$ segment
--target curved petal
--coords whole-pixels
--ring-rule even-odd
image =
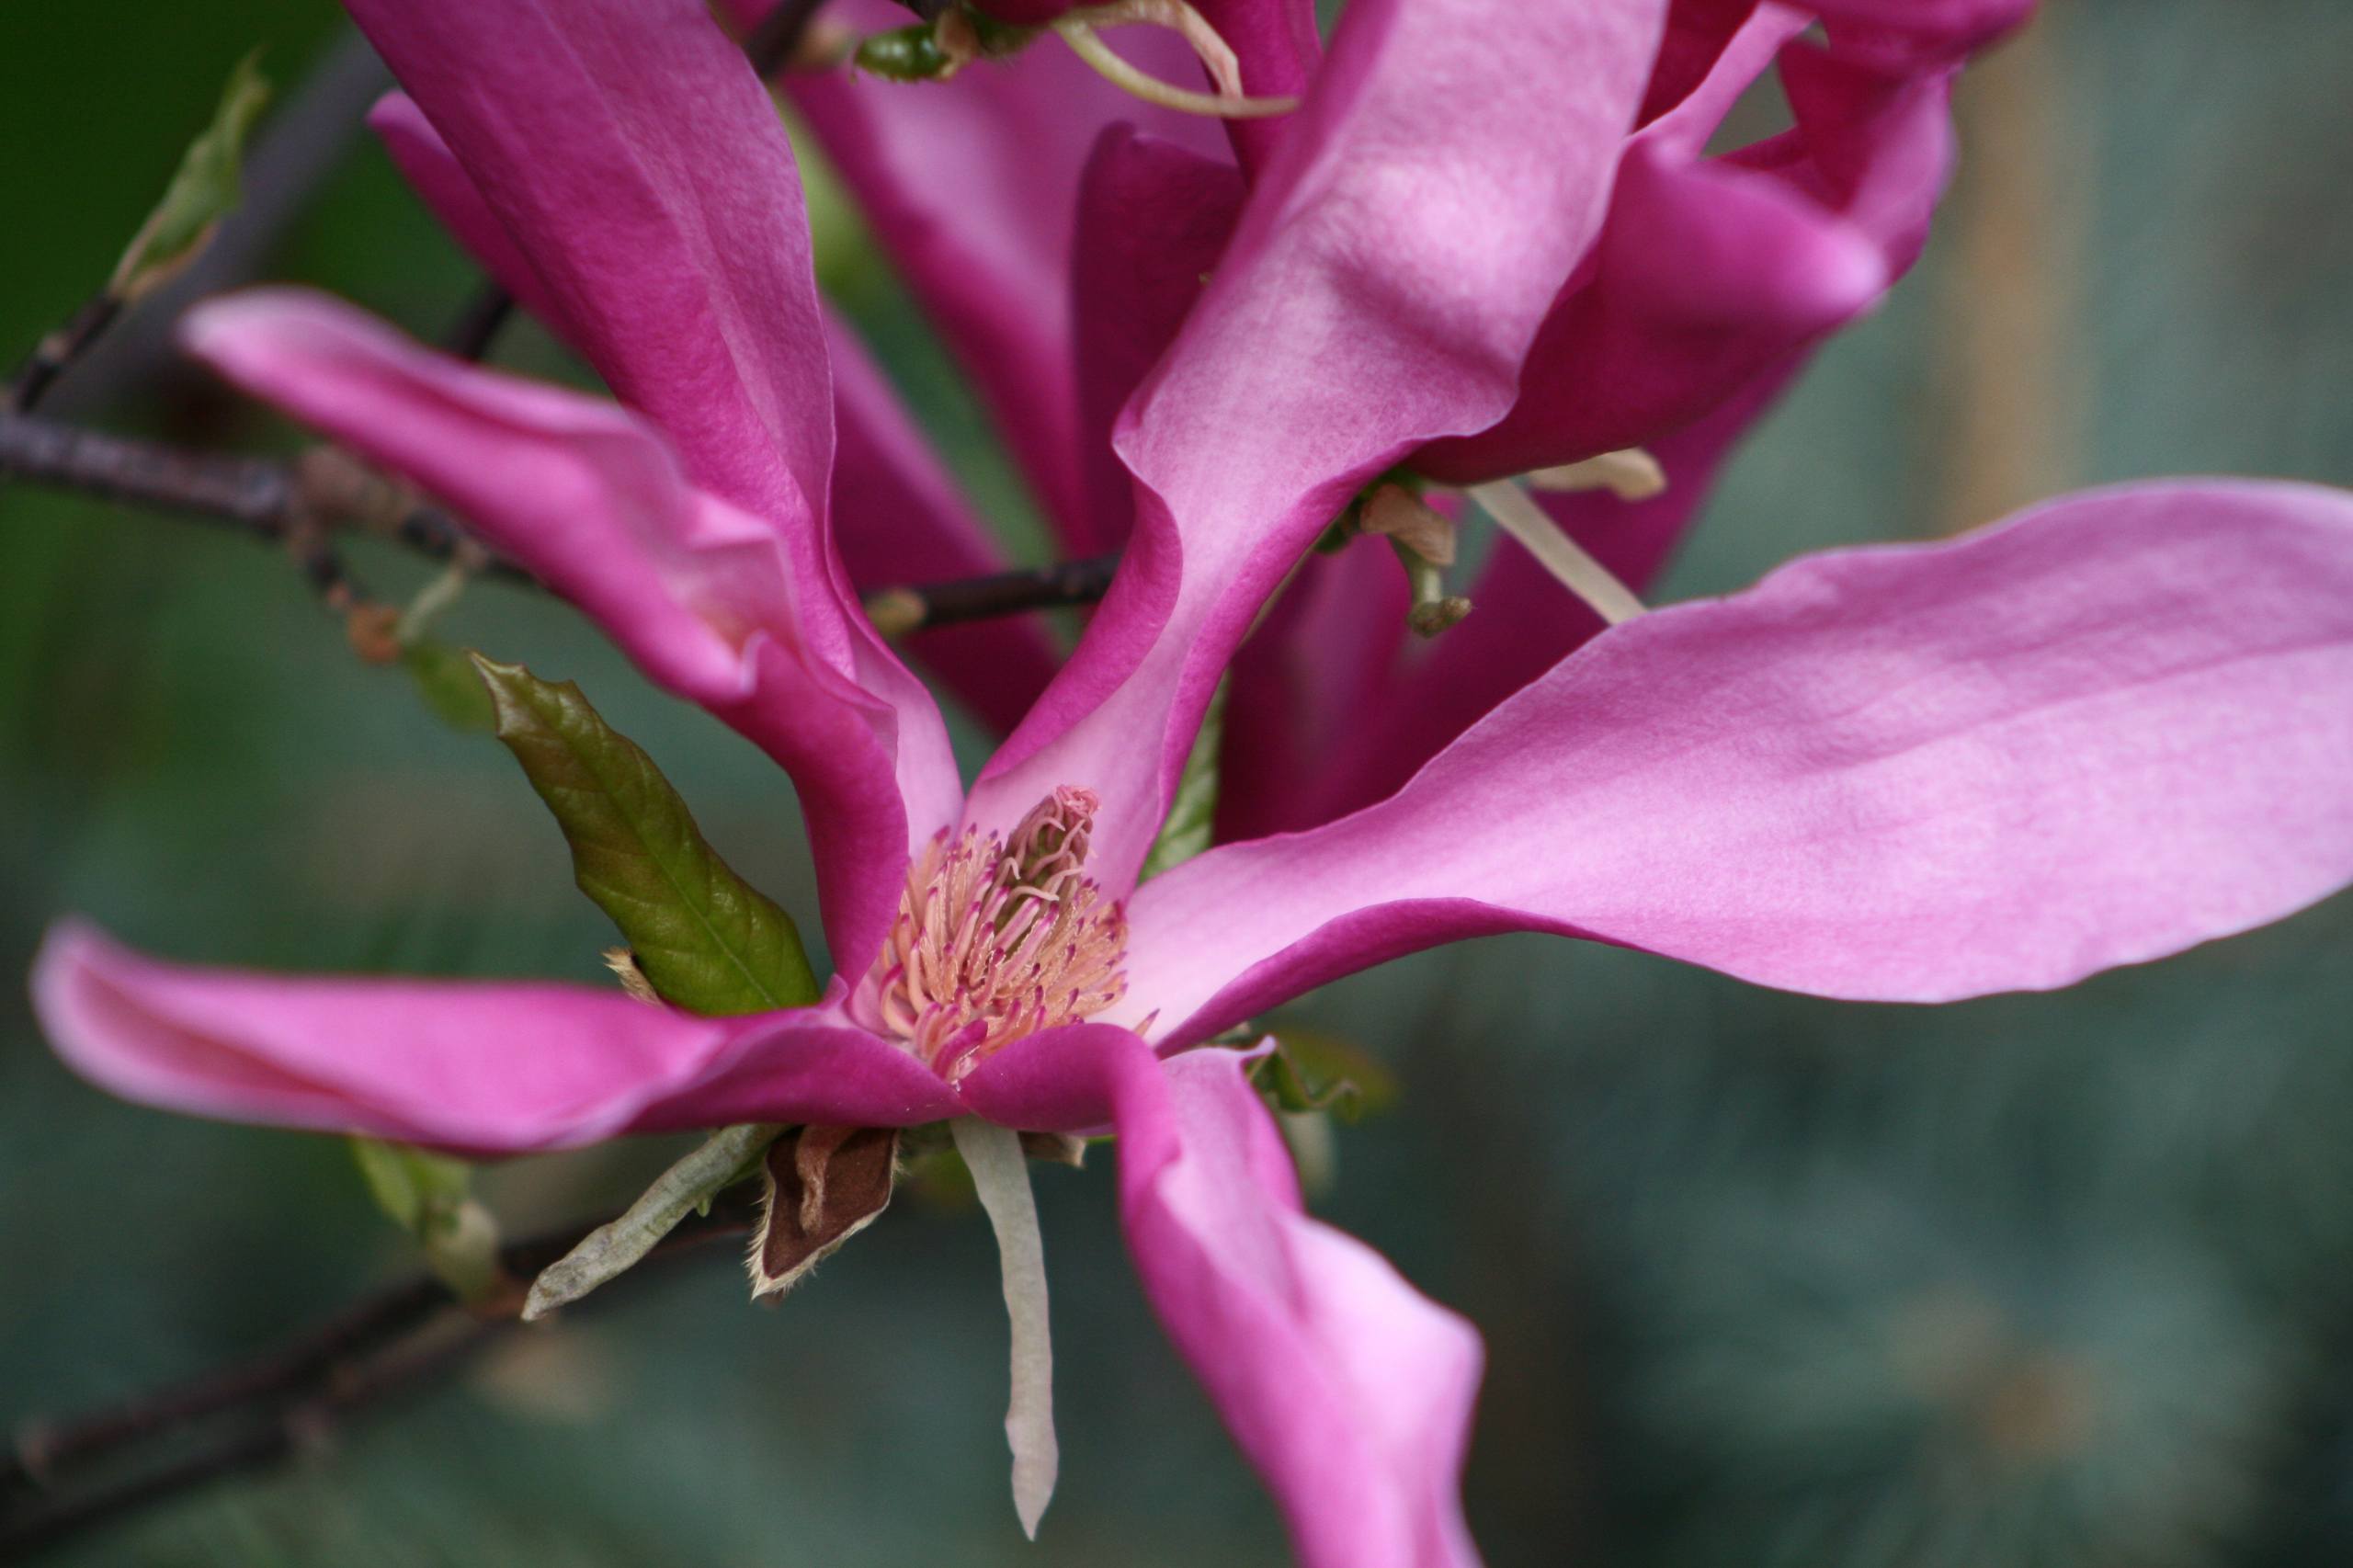
[[[1004,554],[965,508],[952,483],[850,329],[829,312],[825,318],[836,436],[827,527],[853,579],[867,587],[963,577],[1006,569]],[[574,342],[576,334],[456,160],[411,100],[395,92],[380,100],[369,118],[414,188],[476,259],[557,335]],[[1050,677],[1059,659],[1042,629],[1029,620],[1002,619],[925,634],[913,640],[909,650],[999,732],[1010,730]]]
[[[427,352],[352,309],[300,290],[267,290],[210,301],[186,317],[185,343],[223,374],[452,505],[488,545],[522,563],[591,616],[661,685],[708,708],[758,744],[791,772],[811,825],[831,948],[844,971],[857,972],[894,913],[911,846],[952,819],[961,801],[958,776],[937,707],[864,625],[823,616],[832,581],[800,582],[768,523],[688,485],[670,450],[631,415],[608,402],[481,369]]]
[[[1078,190],[1072,297],[1078,415],[1089,532],[1072,546],[1091,552],[1115,549],[1124,540],[1134,506],[1134,483],[1111,444],[1120,412],[1176,336],[1219,264],[1246,196],[1244,178],[1233,166],[1120,125],[1098,137]]]
[[[1010,565],[1002,549],[968,509],[948,473],[850,328],[828,315],[838,434],[831,495],[835,538],[850,577],[864,589],[938,582],[1006,571]],[[906,641],[907,652],[998,733],[1010,732],[1049,682],[1061,659],[1044,626],[1035,617],[1001,617],[922,632]]]
[[[1833,26],[1835,39],[1843,50],[1898,63],[1953,60],[1984,48],[2022,25],[2033,15],[2038,0],[1810,0],[1811,7]]]
[[[1498,538],[1472,588],[1473,614],[1434,642],[1409,648],[1410,663],[1386,676],[1376,699],[1367,695],[1347,710],[1354,721],[1338,726],[1271,801],[1262,833],[1306,828],[1372,804],[1394,792],[1468,727],[1605,629],[1603,621],[1516,541]],[[1655,577],[1709,500],[1720,465],[1798,368],[1794,362],[1691,426],[1647,447],[1668,478],[1667,491],[1649,500],[1627,503],[1604,491],[1540,495],[1540,502],[1555,521],[1618,578],[1638,593]],[[1329,704],[1326,687],[1301,693],[1299,706]]]
[[[890,1126],[956,1114],[955,1099],[928,1070],[872,1035],[845,1027],[832,1007],[731,1019],[699,1018],[612,991],[551,983],[294,977],[165,963],[132,952],[85,923],[64,922],[51,931],[32,971],[35,1010],[62,1058],[89,1081],[134,1102],[209,1117],[376,1136],[479,1153],[509,1153],[585,1144],[628,1131],[709,1126],[753,1118]]]
[[[462,166],[540,282],[571,336],[624,403],[645,413],[672,440],[699,485],[787,528],[802,582],[823,581],[824,550],[814,532],[832,460],[828,375],[802,199],[790,144],[764,88],[698,0],[350,0],[353,17]]]
[[[1565,290],[1527,357],[1520,397],[1507,418],[1474,436],[1435,443],[1415,458],[1416,470],[1449,483],[1475,483],[1657,440],[1775,372],[1794,353],[1870,309],[1916,258],[1950,163],[1949,69],[1906,73],[1844,60],[1793,38],[1805,17],[1768,5],[1722,54],[1706,82],[1628,146],[1607,227],[1589,272]],[[1778,56],[1798,125],[1793,131],[1725,158],[1702,158],[1703,145],[1737,94]]]
[[[1900,68],[1957,62],[2025,23],[2034,11],[2037,0],[1786,0],[1789,5],[1827,22],[1834,41],[1843,52]],[[1674,0],[1668,42],[1653,90],[1654,100],[1668,99],[1698,72],[1718,46],[1754,14],[1776,8],[1775,0]]]
[[[1199,0],[1196,7],[1235,52],[1243,92],[1256,97],[1305,97],[1321,63],[1321,49],[1314,0]],[[1227,119],[1226,130],[1244,169],[1254,174],[1267,164],[1296,116]]]
[[[1156,133],[1210,153],[1222,142],[1214,125],[1146,106],[1104,81],[1054,39],[1042,39],[1010,60],[979,62],[946,85],[904,85],[834,74],[790,73],[778,82],[860,205],[886,255],[909,284],[979,392],[1049,517],[1074,552],[1096,551],[1079,467],[1070,314],[1073,220],[1080,173],[1098,133],[1118,120],[1152,124]],[[1180,80],[1194,68],[1182,42],[1161,28],[1135,28],[1120,43],[1145,69]],[[825,15],[865,30],[904,26],[907,13],[881,0],[835,0]],[[747,25],[769,8],[764,0],[729,0],[729,10]]]
[[[1418,719],[1405,705],[1427,699],[1408,692],[1433,658],[1480,619],[1511,608],[1489,605],[1485,573],[1473,599],[1479,609],[1416,659],[1408,646],[1409,586],[1386,540],[1362,536],[1334,555],[1313,554],[1236,653],[1230,670],[1220,744],[1215,840],[1230,842],[1311,825],[1338,813],[1324,807],[1387,758],[1382,742]],[[1529,597],[1543,599],[1542,614],[1564,620],[1558,594],[1531,584]],[[1541,619],[1506,640],[1513,654],[1541,638]],[[1455,693],[1442,689],[1437,699],[1453,709]]]
[[[1360,483],[1423,441],[1490,425],[1514,400],[1520,360],[1550,302],[1594,237],[1661,27],[1665,0],[1614,0],[1532,9],[1510,0],[1471,0],[1444,6],[1360,0],[1347,7],[1316,88],[1254,191],[1224,261],[1178,339],[1123,415],[1117,446],[1139,483],[1140,525],[1119,579],[1070,665],[983,775],[972,805],[976,817],[1006,824],[1057,784],[1086,784],[1103,797],[1095,846],[1107,887],[1131,879],[1155,833],[1211,689],[1262,602]]]
[[[1839,551],[1795,562],[1741,596],[1666,608],[1612,630],[1490,714],[1390,800],[1320,830],[1212,850],[1143,886],[1131,903],[1130,1009],[1160,1009],[1164,1040],[1191,1040],[1337,974],[1438,941],[1509,927],[1548,930],[1643,949],[1778,987],[1846,998],[1926,1001],[2055,986],[2278,919],[2353,880],[2353,494],[2305,486],[2212,482],[2124,488],[2055,502],[1995,530],[1948,544]]]
[[[578,337],[562,302],[550,290],[415,102],[403,92],[385,93],[369,111],[366,120],[407,183],[468,254],[504,289],[548,328],[570,343]]]
[[[974,1073],[964,1087],[968,1103],[987,1104],[995,1074],[1085,1085],[1111,1106],[1117,1124],[1122,1218],[1140,1278],[1158,1316],[1278,1502],[1305,1568],[1472,1568],[1479,1560],[1461,1518],[1457,1491],[1483,1355],[1474,1329],[1419,1294],[1370,1247],[1304,1215],[1290,1155],[1235,1052],[1206,1049],[1161,1062],[1128,1032],[1092,1025],[1018,1043]]]

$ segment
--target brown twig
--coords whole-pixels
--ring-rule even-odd
[[[103,292],[88,300],[62,325],[43,337],[9,382],[6,405],[11,412],[26,413],[37,406],[63,370],[84,355],[121,312],[125,301],[113,292]]]
[[[484,575],[536,585],[525,569],[483,551],[450,515],[333,448],[317,448],[291,463],[268,459],[206,453],[84,428],[35,415],[0,414],[0,474],[230,525],[260,540],[292,547],[316,581],[319,529],[356,528],[388,540],[433,561],[473,560]],[[1094,603],[1107,592],[1119,558],[1108,555],[960,580],[886,588],[867,597],[866,605],[877,624],[892,636],[1037,609]]]
[[[441,347],[454,357],[472,362],[485,357],[497,335],[512,316],[516,299],[495,281],[483,281],[441,340]]]
[[[331,526],[353,527],[389,539],[428,559],[446,562],[478,549],[452,517],[342,454],[324,449],[290,463],[262,458],[209,453],[97,431],[34,415],[0,414],[0,474],[238,527],[251,537],[278,544],[290,540],[306,513]],[[519,567],[493,558],[482,569],[492,574],[531,580]]]
[[[887,588],[868,596],[865,602],[870,618],[887,635],[897,637],[921,631],[1044,608],[1087,605],[1100,600],[1108,588],[1120,559],[1115,553],[953,581]]]
[[[0,1561],[223,1477],[281,1460],[323,1435],[330,1422],[397,1392],[428,1382],[489,1339],[519,1324],[520,1288],[491,1303],[460,1310],[438,1278],[422,1274],[373,1291],[323,1324],[244,1361],[85,1416],[24,1425],[0,1464],[0,1503],[32,1493],[31,1505],[0,1509]],[[750,1233],[757,1220],[756,1205],[741,1198],[716,1202],[709,1215],[689,1218],[653,1250],[647,1259],[676,1256]],[[581,1225],[509,1244],[499,1254],[507,1274],[526,1280],[572,1249],[595,1225]],[[79,1476],[212,1426],[225,1428],[187,1454],[74,1495],[69,1488]]]

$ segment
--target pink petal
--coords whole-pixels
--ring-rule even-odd
[[[1057,784],[1088,784],[1105,799],[1094,847],[1108,886],[1132,876],[1155,832],[1211,688],[1265,597],[1361,483],[1427,439],[1483,428],[1514,401],[1519,362],[1546,309],[1598,229],[1618,149],[1631,123],[1664,11],[1664,0],[1612,0],[1532,9],[1509,0],[1472,0],[1444,6],[1359,0],[1348,7],[1313,94],[1257,185],[1223,262],[1176,344],[1129,406],[1117,445],[1140,484],[1142,517],[1120,576],[1076,655],[983,777],[972,804],[975,818],[1008,824]]]
[[[1081,169],[1099,132],[1118,120],[1152,124],[1156,133],[1211,153],[1222,142],[1214,125],[1152,108],[1109,85],[1051,37],[1007,60],[978,62],[947,85],[904,85],[842,74],[790,74],[779,82],[860,205],[886,255],[909,284],[975,385],[1047,512],[1074,554],[1101,550],[1086,507],[1078,454],[1069,301],[1073,218]],[[1182,42],[1160,28],[1131,28],[1120,34],[1120,48],[1154,73],[1188,82],[1195,69]],[[835,0],[824,16],[867,31],[905,26],[910,14],[881,0]],[[729,10],[746,26],[769,7],[762,0],[729,0]]]
[[[1222,843],[1310,825],[1336,814],[1324,803],[1353,790],[1358,779],[1387,763],[1379,740],[1422,719],[1405,709],[1407,685],[1472,624],[1469,620],[1448,632],[1435,650],[1408,646],[1409,588],[1385,540],[1360,537],[1334,556],[1312,555],[1234,658],[1223,712],[1216,837]],[[1552,641],[1543,635],[1551,622],[1578,623],[1556,603],[1563,595],[1531,584],[1529,597],[1542,601],[1541,619],[1498,628],[1517,657],[1523,647]],[[1472,621],[1488,617],[1486,579],[1483,575]],[[1461,711],[1450,687],[1437,694],[1447,712]]]
[[[1119,124],[1098,138],[1077,195],[1077,233],[1072,290],[1081,450],[1088,499],[1089,533],[1073,548],[1100,552],[1123,543],[1135,506],[1133,479],[1112,446],[1112,431],[1122,407],[1173,342],[1217,267],[1246,195],[1243,176],[1233,166]]]
[[[570,342],[576,335],[561,302],[550,290],[480,191],[413,99],[397,91],[385,94],[372,108],[367,119],[407,183],[469,254],[491,274],[494,280],[551,330]]]
[[[32,998],[44,1028],[66,1062],[99,1086],[139,1103],[204,1116],[390,1138],[486,1153],[581,1145],[627,1131],[707,1126],[754,1119],[890,1125],[955,1114],[955,1100],[926,1068],[871,1035],[843,1026],[834,1007],[727,1020],[698,1018],[607,990],[548,983],[288,977],[164,963],[130,951],[86,924],[69,922],[53,928],[34,964]]]
[[[998,573],[1010,567],[1002,549],[971,513],[938,460],[848,326],[828,317],[837,425],[832,501],[835,537],[850,576],[864,588],[930,583]],[[1037,617],[1006,617],[919,633],[905,643],[909,653],[999,733],[1009,732],[1049,682],[1061,659],[1050,636]]]
[[[525,565],[597,620],[655,680],[740,729],[792,773],[811,830],[832,950],[846,971],[858,971],[896,909],[910,846],[955,817],[961,791],[943,725],[926,693],[840,605],[846,591],[834,576],[796,584],[788,554],[769,523],[689,486],[668,449],[629,413],[605,401],[471,367],[424,350],[350,308],[297,290],[266,289],[211,301],[188,313],[182,331],[188,347],[230,378],[449,504],[490,547]]]
[[[1900,68],[1956,62],[2024,23],[2035,9],[2036,0],[1788,0],[1789,5],[1829,24],[1834,42],[1844,52]],[[1673,95],[1678,79],[1688,79],[1697,62],[1753,14],[1771,8],[1762,0],[1674,0],[1667,46],[1652,92],[1654,102]]]
[[[1196,7],[1234,51],[1245,93],[1255,97],[1305,97],[1322,62],[1314,0],[1200,0]],[[1243,166],[1254,174],[1267,164],[1295,116],[1229,119],[1225,126]]]
[[[987,1116],[999,1074],[1084,1084],[1116,1112],[1122,1216],[1141,1281],[1161,1320],[1278,1502],[1306,1568],[1465,1568],[1479,1561],[1461,1519],[1457,1494],[1483,1355],[1475,1331],[1420,1295],[1370,1248],[1304,1215],[1290,1160],[1236,1052],[1204,1049],[1162,1062],[1127,1032],[1093,1025],[1019,1042],[972,1074],[965,1096]]]
[[[800,580],[822,581],[823,551],[813,532],[832,460],[827,371],[801,195],[789,142],[765,90],[699,0],[354,0],[348,9],[479,190],[541,283],[559,321],[624,403],[645,413],[670,437],[699,484],[761,517],[799,520]]]
[[[828,516],[847,524],[835,533],[852,579],[868,587],[965,577],[1006,569],[1002,552],[966,509],[949,480],[849,328],[829,312],[825,319],[837,441]],[[411,100],[392,93],[378,103],[369,119],[412,185],[475,258],[557,335],[572,340],[576,335],[464,172]],[[1033,621],[1005,619],[930,633],[913,640],[909,649],[999,732],[1009,730],[1049,679],[1059,660],[1043,630]]]
[[[1654,441],[1771,375],[1796,352],[1870,308],[1916,257],[1950,161],[1949,72],[1898,73],[1833,58],[1807,42],[1783,43],[1805,18],[1768,6],[1720,56],[1710,77],[1669,114],[1643,130],[1627,150],[1608,225],[1589,268],[1561,298],[1528,357],[1521,398],[1507,418],[1473,437],[1436,443],[1415,459],[1417,471],[1450,483],[1476,483]],[[1728,158],[1702,159],[1702,145],[1739,91],[1772,61],[1777,49],[1799,129]]]
[[[1599,618],[1514,541],[1499,539],[1469,594],[1476,608],[1469,618],[1433,642],[1407,644],[1404,668],[1379,667],[1378,687],[1342,710],[1351,722],[1328,726],[1333,732],[1263,803],[1255,835],[1316,825],[1387,798],[1472,723],[1605,629]],[[1639,592],[1654,578],[1711,495],[1718,468],[1796,369],[1794,364],[1779,375],[1768,375],[1723,407],[1648,448],[1668,476],[1668,490],[1652,500],[1629,504],[1603,491],[1540,495],[1545,510],[1618,578]],[[1337,694],[1327,680],[1296,693],[1297,709],[1328,706]]]
[[[1741,596],[1671,608],[1612,630],[1495,710],[1387,801],[1316,831],[1216,849],[1145,885],[1131,903],[1130,1009],[1161,1011],[1163,1040],[1192,1040],[1340,973],[1446,939],[1510,928],[1543,929],[1643,949],[1784,988],[1847,998],[1927,1001],[2064,985],[2103,968],[2154,959],[2280,917],[2345,885],[2353,869],[2353,495],[2298,485],[2203,482],[2115,489],[2052,503],[1997,529],[1948,544],[1850,550],[1800,560]]]

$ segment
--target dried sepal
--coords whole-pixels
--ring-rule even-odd
[[[897,1174],[900,1133],[898,1129],[811,1127],[770,1144],[763,1163],[764,1212],[748,1259],[755,1300],[781,1294],[883,1211],[890,1202]]]

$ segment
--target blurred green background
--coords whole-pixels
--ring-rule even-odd
[[[1483,1325],[1493,1358],[1467,1488],[1473,1527],[1495,1564],[2331,1565],[2353,1560],[2353,908],[2343,899],[2271,930],[2055,995],[1927,1010],[1835,1006],[1764,992],[1636,955],[1531,937],[1434,953],[1331,988],[1298,1017],[1363,1044],[1403,1080],[1397,1108],[1337,1134],[1338,1180],[1318,1206]],[[1120,1248],[1108,1162],[1040,1176],[1056,1311],[1064,1482],[1034,1548],[1007,1506],[1002,1426],[1005,1329],[987,1228],[952,1196],[912,1197],[777,1311],[750,1311],[725,1250],[631,1285],[421,1396],[339,1428],[300,1465],[188,1498],[56,1555],[78,1564],[1275,1564],[1285,1558],[1274,1516],[1142,1306]],[[2045,21],[1967,85],[1968,165],[1928,260],[1881,315],[1838,342],[1741,458],[1667,596],[1733,588],[1799,549],[1947,530],[2065,485],[2214,470],[2353,483],[2353,10],[2338,0],[2052,0]],[[597,978],[609,927],[571,888],[560,840],[500,747],[438,724],[398,674],[360,665],[282,559],[199,528],[17,487],[0,494],[0,971],[21,974],[46,920],[79,909],[161,953],[294,967]],[[0,1426],[104,1402],[263,1346],[411,1264],[335,1141],[188,1121],[117,1104],[67,1075],[35,1035],[14,981],[0,994]],[[259,40],[289,99],[341,28],[324,0],[220,0],[208,6],[13,6],[0,19],[0,359],[13,358],[101,279],[237,57]],[[459,607],[449,633],[585,688],[664,764],[733,863],[797,909],[812,908],[790,794],[749,746],[651,690],[558,606],[484,586]],[[322,283],[426,333],[455,317],[475,280],[372,146],[357,140],[259,270]],[[837,249],[848,301],[993,511],[1016,515],[1015,489],[895,286]],[[608,1210],[675,1148],[641,1143],[500,1167],[486,1189],[514,1231]],[[65,391],[52,407],[204,440],[291,437],[181,375],[95,409]],[[563,374],[547,340],[522,327],[501,340],[504,362]],[[387,595],[422,580],[407,562],[362,552],[356,566]]]

